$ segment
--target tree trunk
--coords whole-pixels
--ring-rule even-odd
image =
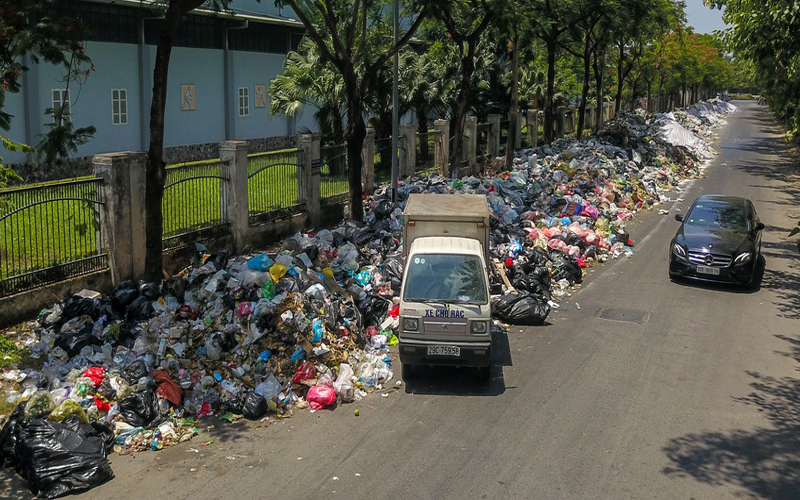
[[[453,143],[453,147],[450,152],[450,171],[446,173],[449,178],[457,174],[464,145],[463,138],[467,111],[470,95],[470,85],[471,77],[474,71],[474,42],[470,41],[468,43],[467,55],[461,57],[461,79],[456,110],[454,111],[452,125]]]
[[[153,78],[153,85],[150,118],[150,137],[146,165],[145,196],[145,279],[149,281],[159,281],[163,278],[162,253],[163,220],[162,205],[166,172],[163,158],[164,130],[164,120],[168,83],[169,64],[174,38],[184,12],[170,2],[165,16],[164,25],[160,34],[157,47]]]
[[[553,138],[554,118],[553,100],[554,96],[555,68],[556,52],[555,38],[552,37],[546,41],[547,49],[548,75],[547,73],[547,86],[545,99],[544,120],[544,134],[543,142],[546,144],[551,143]]]
[[[590,46],[590,40],[589,35],[585,36],[585,41],[583,57],[584,67],[584,75],[581,99],[579,109],[578,125],[576,135],[577,140],[580,141],[585,127],[585,114],[590,82],[591,59]]]
[[[646,111],[649,113],[653,111],[652,108],[651,97],[652,99],[652,77],[647,80],[647,107]]]
[[[617,91],[616,95],[615,110],[615,116],[620,112],[621,106],[622,96],[624,81],[624,44],[620,42],[618,46],[619,51],[618,58]]]
[[[362,171],[363,166],[362,155],[363,142],[366,135],[366,126],[363,116],[363,101],[360,94],[358,80],[352,65],[342,72],[348,101],[347,112],[348,124],[345,135],[347,147],[347,156],[350,218],[358,222],[363,222],[364,218],[363,202]]]
[[[505,163],[506,169],[510,170],[513,165],[514,152],[517,137],[521,132],[518,127],[519,103],[519,61],[518,57],[519,51],[518,47],[519,39],[519,35],[515,34],[513,39],[512,56],[512,76],[511,103],[509,113],[509,130],[507,140]]]
[[[659,75],[659,80],[657,94],[658,104],[658,110],[656,111],[662,112],[666,111],[664,104],[662,101],[663,97],[662,96],[662,89],[664,77],[663,73]]]
[[[605,53],[601,51],[594,54],[594,65],[593,63],[595,77],[597,101],[597,111],[595,115],[595,131],[599,132],[602,128],[604,121],[603,106],[605,101],[604,86],[605,58]]]

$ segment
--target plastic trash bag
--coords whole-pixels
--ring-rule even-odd
[[[55,404],[49,392],[45,390],[39,390],[29,397],[25,415],[25,419],[40,418],[46,417],[55,407]]]
[[[66,421],[62,423],[39,419],[33,419],[22,434],[19,450],[18,472],[28,481],[34,494],[39,498],[53,498],[90,489],[106,482],[114,477],[110,464],[106,457],[113,443],[113,431],[99,424],[91,425],[82,423],[78,420]]]
[[[266,414],[268,410],[267,398],[256,392],[249,392],[246,397],[242,409],[242,413],[245,418],[252,420],[260,418]]]
[[[129,280],[119,283],[113,290],[111,296],[111,301],[114,308],[121,314],[125,312],[127,308],[139,295],[139,287],[134,281]]]
[[[148,428],[155,422],[159,415],[157,398],[154,392],[150,390],[134,393],[124,397],[119,402],[119,406],[120,412],[125,421],[134,426]]]
[[[315,385],[309,389],[306,398],[312,410],[317,410],[329,407],[335,403],[337,398],[335,389],[328,385]]]
[[[339,368],[339,372],[335,382],[332,384],[340,401],[345,402],[351,402],[355,399],[353,378],[354,379],[355,375],[351,366],[347,363],[342,363]]]
[[[276,284],[287,272],[287,268],[284,266],[279,264],[275,264],[269,268],[269,274],[272,279]]]
[[[282,387],[278,380],[271,374],[267,379],[257,385],[255,389],[256,393],[262,395],[265,399],[275,401],[277,400],[278,395],[282,389]]]
[[[274,264],[266,252],[264,252],[248,260],[247,265],[250,270],[259,271],[267,271]]]
[[[17,448],[19,443],[21,430],[26,424],[25,412],[28,401],[22,401],[17,405],[0,432],[0,467],[10,467],[16,465],[17,461]]]
[[[493,301],[493,312],[495,317],[510,324],[521,325],[533,325],[538,326],[544,323],[550,311],[550,306],[546,303],[529,294],[515,294],[511,293],[500,297]]]
[[[314,363],[309,361],[305,361],[298,367],[294,375],[291,380],[293,384],[298,384],[306,380],[315,379],[317,375],[317,371]]]
[[[78,402],[72,399],[66,399],[49,413],[48,419],[60,422],[70,417],[79,419],[88,423],[89,420],[85,412]]]

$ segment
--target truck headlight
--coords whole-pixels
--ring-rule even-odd
[[[736,265],[748,263],[752,258],[752,253],[750,252],[746,252],[737,256],[734,260],[734,264]]]
[[[474,334],[485,334],[488,329],[488,322],[482,321],[475,321],[471,323],[471,332]]]
[[[419,320],[416,318],[403,318],[403,329],[406,331],[418,331],[419,327]]]

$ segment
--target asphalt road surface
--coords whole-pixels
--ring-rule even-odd
[[[162,451],[111,457],[116,479],[75,498],[114,500],[151,498],[380,499],[649,499],[800,498],[800,257],[794,244],[783,239],[800,218],[800,171],[766,109],[751,102],[735,102],[740,108],[718,132],[717,155],[702,178],[687,184],[667,216],[647,211],[631,227],[635,256],[594,268],[580,290],[567,299],[542,328],[514,327],[498,337],[491,383],[482,386],[471,370],[431,368],[386,397],[375,394],[361,402],[269,423],[221,425],[191,441]],[[722,193],[750,197],[766,227],[763,236],[764,268],[760,288],[747,292],[728,287],[675,284],[667,279],[668,244],[678,225],[673,216],[701,193]],[[7,471],[0,475],[5,498],[30,498],[26,484]]]

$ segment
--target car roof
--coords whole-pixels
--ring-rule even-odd
[[[717,194],[704,194],[697,198],[696,202],[708,202],[724,204],[732,206],[742,207],[746,206],[747,199],[742,197],[725,195]]]

